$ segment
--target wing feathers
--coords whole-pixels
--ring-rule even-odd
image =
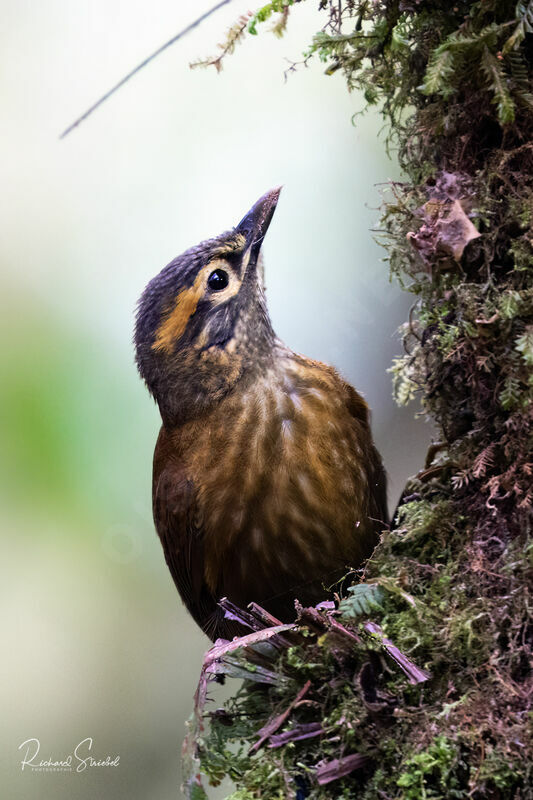
[[[164,551],[165,559],[177,588],[186,606],[197,623],[208,635],[213,636],[217,620],[220,616],[216,597],[209,589],[204,578],[204,539],[202,530],[198,525],[199,520],[196,506],[194,486],[184,473],[183,468],[173,459],[168,457],[168,445],[163,430],[158,440],[154,457],[153,494],[153,512],[155,525]]]

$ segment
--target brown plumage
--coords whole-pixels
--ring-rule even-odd
[[[284,621],[294,618],[294,599],[308,605],[325,598],[326,588],[341,577],[349,566],[358,567],[370,553],[387,518],[384,471],[372,440],[366,403],[332,368],[293,353],[274,335],[266,309],[258,251],[278,200],[279,189],[264,196],[234,230],[197,247],[172,262],[146,289],[140,302],[136,333],[137,357],[140,370],[160,407],[163,423],[154,454],[153,491],[154,520],[171,574],[184,601],[195,620],[211,638],[232,636],[239,629],[225,620],[216,602],[224,595],[243,608],[253,600]]]

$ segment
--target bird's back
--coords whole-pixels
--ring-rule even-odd
[[[351,564],[357,566],[370,554],[387,519],[384,470],[370,435],[367,403],[331,368],[279,347],[270,367],[258,375],[245,376],[229,394],[204,415],[169,429],[162,428],[155,452],[153,492],[155,521],[175,583],[194,618],[212,638],[230,633],[215,605],[222,595],[243,607],[254,600],[285,621],[294,617],[294,598],[305,604],[321,601],[327,587],[343,576]]]

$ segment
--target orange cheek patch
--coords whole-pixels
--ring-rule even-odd
[[[175,343],[185,332],[189,320],[195,312],[199,301],[204,293],[205,268],[199,272],[192,286],[181,291],[177,296],[172,307],[158,327],[152,349],[170,353]]]

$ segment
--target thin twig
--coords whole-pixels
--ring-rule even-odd
[[[139,64],[106,93],[83,114],[78,118],[58,137],[62,139],[67,136],[70,132],[86,119],[100,106],[125,84],[136,74],[164,51],[200,24],[206,19],[222,7],[230,3],[232,0],[223,0],[195,20],[185,28],[161,46]]]

